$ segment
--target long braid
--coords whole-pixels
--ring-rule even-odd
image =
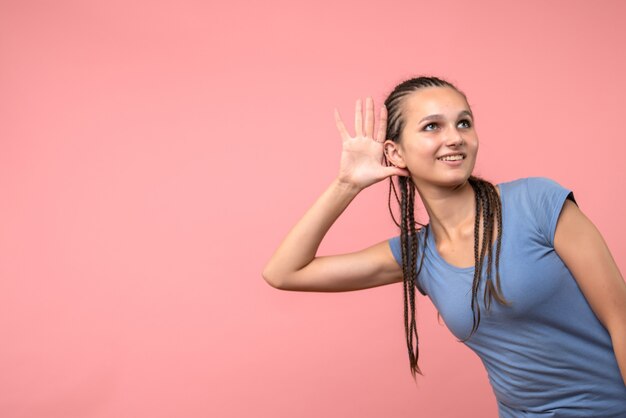
[[[508,306],[511,304],[503,297],[500,284],[499,267],[499,258],[501,245],[502,223],[502,208],[500,199],[494,186],[490,183],[475,176],[470,176],[468,181],[475,191],[476,199],[476,206],[474,236],[474,245],[475,261],[474,278],[472,286],[472,301],[473,325],[469,336],[460,341],[466,341],[477,331],[480,320],[480,308],[478,303],[477,292],[480,285],[485,254],[487,257],[487,267],[485,289],[483,297],[483,301],[487,309],[490,310],[492,297],[502,305]],[[497,228],[496,258],[496,284],[494,287],[492,278],[493,256],[493,235],[494,223]],[[482,243],[479,253],[479,230],[480,218],[483,225]]]
[[[491,220],[484,225],[484,240],[487,244],[486,245],[489,250],[487,254],[488,255],[487,266],[488,266],[486,278],[486,284],[483,299],[488,310],[490,308],[491,300],[487,298],[492,286],[492,271],[491,267],[493,259],[493,235],[494,225],[493,218],[494,220],[493,211],[496,205],[497,197],[492,193],[487,193],[488,213],[487,217],[485,219]]]
[[[494,186],[487,182],[484,183],[490,190],[489,196],[490,203],[494,209],[495,213],[490,216],[489,225],[489,259],[488,264],[490,268],[488,269],[484,297],[486,308],[490,308],[491,299],[494,298],[500,303],[507,306],[510,305],[501,295],[502,294],[499,270],[499,259],[501,247],[502,221],[502,208],[501,201],[496,191]],[[497,229],[496,255],[495,256],[496,261],[495,265],[496,269],[496,283],[494,287],[491,271],[493,240],[493,232],[494,222]],[[495,220],[493,219],[495,215]]]
[[[501,300],[502,291],[499,270],[499,260],[501,248],[502,222],[502,209],[501,200],[497,199],[496,213],[497,217],[498,237],[496,247],[496,259],[495,263],[496,269],[496,288],[490,290],[490,296],[494,296],[500,304],[509,305],[507,301],[503,299]]]
[[[392,220],[400,229],[402,260],[404,304],[404,318],[405,332],[412,376],[416,379],[416,373],[422,374],[418,366],[419,350],[419,342],[416,324],[415,307],[415,286],[425,295],[419,284],[418,277],[422,269],[429,232],[428,224],[424,225],[415,221],[414,214],[415,186],[410,178],[399,176],[397,189],[392,177],[389,184],[388,205]],[[471,306],[473,318],[472,331],[466,340],[470,338],[478,328],[480,321],[480,307],[478,301],[478,295],[485,256],[487,256],[487,276],[484,295],[484,302],[489,311],[491,298],[495,298],[500,304],[508,305],[502,294],[499,271],[499,258],[501,246],[502,224],[502,209],[500,199],[494,186],[490,183],[476,176],[470,176],[468,181],[475,193],[476,206],[474,232],[474,249],[475,269],[472,287],[472,297]],[[394,89],[385,101],[388,117],[386,138],[399,142],[405,123],[402,112],[402,105],[404,97],[417,90],[427,87],[451,87],[465,97],[463,93],[450,83],[435,77],[419,77],[404,81]],[[496,283],[494,287],[491,273],[494,223],[497,231],[495,263],[496,267]],[[392,192],[400,208],[400,223],[396,220],[391,205]],[[479,245],[481,219],[483,224],[482,245]],[[421,255],[418,268],[417,255],[420,251],[420,236],[422,236]],[[422,227],[416,230],[416,224]],[[385,158],[386,165],[390,164]]]
[[[482,268],[482,263],[484,252],[484,247],[479,249],[479,233],[480,229],[481,213],[484,213],[484,208],[483,191],[481,187],[475,184],[476,182],[468,180],[474,189],[475,191],[475,214],[474,237],[474,254],[475,264],[474,275],[472,285],[472,294],[471,305],[473,320],[473,325],[470,335],[475,331],[480,321],[480,309],[477,300],[477,296]]]
[[[409,334],[409,343],[412,343],[414,335],[415,338],[415,365],[413,373],[421,372],[417,366],[417,361],[419,353],[418,342],[418,337],[415,314],[415,283],[418,273],[416,270],[416,266],[418,245],[418,237],[415,229],[414,214],[415,192],[415,187],[411,179],[407,179],[408,187],[408,204],[409,224],[412,228],[409,228],[411,240],[411,245],[410,249],[411,253],[411,259],[414,261],[413,268],[414,273],[408,283],[405,295],[405,300],[408,296],[411,316]]]
[[[416,373],[422,374],[417,364],[419,356],[419,343],[416,324],[414,295],[415,281],[418,274],[417,263],[418,236],[415,231],[414,212],[415,188],[411,180],[403,176],[399,180],[401,195],[401,237],[403,277],[404,299],[404,319],[405,331],[412,375],[415,377]]]
[[[492,272],[491,268],[493,259],[493,232],[496,222],[490,221],[485,227],[485,239],[487,242],[487,247],[489,248],[487,265],[490,267],[487,269],[486,282],[483,298],[486,306],[489,311],[492,300],[489,297],[493,289]],[[495,210],[498,203],[497,194],[495,193],[488,193],[489,214],[487,219],[494,220],[494,215],[493,211]]]
[[[410,247],[407,223],[407,211],[406,207],[407,191],[407,183],[406,179],[400,178],[401,203],[400,207],[401,211],[400,217],[401,239],[402,262],[404,295],[406,295],[406,289],[409,279],[407,278],[412,276],[411,261],[411,252],[407,249]],[[414,361],[413,348],[409,339],[409,325],[408,304],[408,300],[405,296],[404,301],[404,325],[407,338],[408,352],[411,365],[412,365]]]
[[[401,199],[398,195],[398,192],[396,187],[395,184],[391,178],[390,180],[388,192],[388,206],[389,212],[393,221],[396,225],[396,226],[400,228],[401,226],[399,222],[397,221],[392,209],[391,204],[391,199],[392,191],[396,201],[400,206]],[[390,165],[386,159],[385,155],[384,160],[386,165]]]

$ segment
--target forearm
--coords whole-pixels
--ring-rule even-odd
[[[263,272],[263,276],[267,282],[275,286],[289,279],[290,275],[306,266],[314,259],[320,244],[322,240],[332,225],[359,192],[359,188],[342,182],[335,179],[331,184],[291,230],[270,259]]]

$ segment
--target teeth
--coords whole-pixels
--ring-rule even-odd
[[[447,156],[439,158],[439,160],[446,161],[453,161],[462,160],[464,157],[461,155],[454,155],[452,156]]]

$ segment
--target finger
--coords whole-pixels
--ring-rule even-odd
[[[360,98],[358,98],[356,103],[355,114],[355,131],[356,137],[360,137],[363,135],[362,126],[362,103]]]
[[[337,128],[339,131],[340,135],[344,141],[350,137],[350,136],[340,116],[339,112],[335,107],[334,112],[335,120]]]
[[[375,138],[377,142],[383,143],[385,140],[386,135],[387,117],[387,110],[385,105],[382,105],[380,112],[379,122],[378,127],[376,138]]]
[[[408,170],[393,166],[389,166],[391,167],[386,167],[386,170],[389,176],[391,176],[395,175],[408,177],[410,174]]]
[[[365,135],[369,138],[373,138],[374,124],[374,105],[372,97],[367,97],[366,100],[365,126]]]

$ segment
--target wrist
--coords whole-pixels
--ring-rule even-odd
[[[334,188],[343,193],[350,195],[357,195],[363,188],[351,182],[345,181],[337,177],[330,186]]]

